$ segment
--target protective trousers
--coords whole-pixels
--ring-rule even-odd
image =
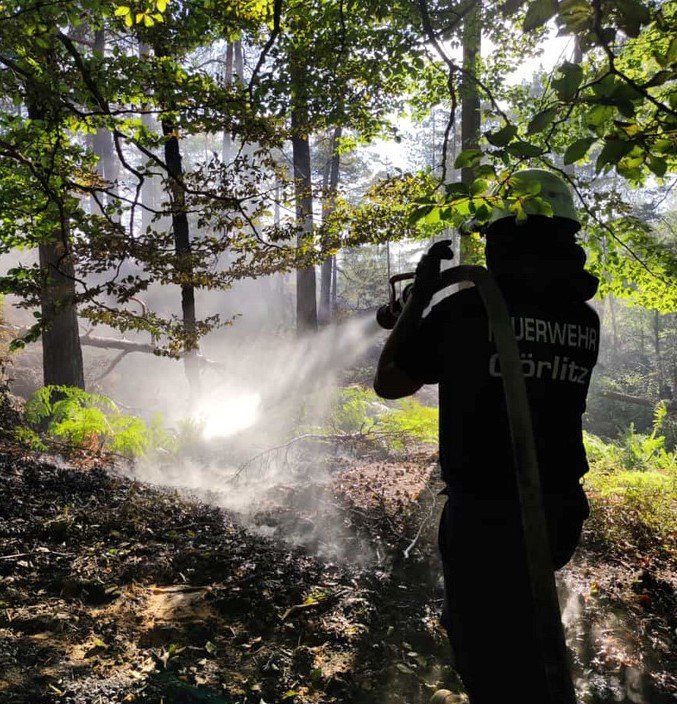
[[[547,686],[538,668],[539,641],[534,620],[519,507],[516,495],[483,497],[450,487],[439,527],[439,546],[444,570],[445,600],[442,621],[448,633],[455,659],[455,666],[464,683],[472,704],[494,704],[511,700],[541,702],[546,701]],[[569,561],[579,540],[582,524],[589,512],[586,497],[579,484],[564,490],[545,494],[544,502],[554,566],[558,569]]]

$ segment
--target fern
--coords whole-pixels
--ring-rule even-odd
[[[668,405],[666,401],[660,401],[656,406],[653,413],[652,436],[657,436],[659,432],[661,432],[668,417]]]
[[[53,385],[44,387],[35,392],[26,403],[25,418],[34,429],[27,429],[34,434],[36,428],[44,429],[47,435],[67,442],[77,447],[96,447],[132,457],[143,455],[152,448],[170,444],[171,438],[165,430],[160,415],[155,415],[149,426],[142,418],[123,414],[112,400],[102,394],[92,394],[75,387]]]

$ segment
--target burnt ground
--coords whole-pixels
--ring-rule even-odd
[[[105,460],[82,453],[66,462],[53,456],[42,456],[5,444],[0,455],[0,700],[1,704],[220,703],[328,702],[419,704],[441,685],[461,693],[437,619],[442,597],[435,551],[434,525],[441,503],[435,496],[434,457],[427,450],[412,450],[405,458],[337,463],[329,481],[315,487],[310,481],[272,488],[245,519],[189,494],[155,488],[122,476]],[[674,655],[674,568],[664,556],[610,550],[587,531],[580,552],[560,577],[568,639],[573,648],[579,693],[584,704],[619,702],[662,704],[677,694]],[[337,527],[331,545],[319,527],[330,521]]]

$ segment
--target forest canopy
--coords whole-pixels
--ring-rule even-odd
[[[184,358],[189,378],[198,379],[199,339],[232,320],[219,314],[202,316],[195,303],[195,291],[224,290],[240,280],[296,271],[296,325],[302,333],[327,320],[338,251],[435,235],[452,227],[476,232],[498,205],[524,218],[525,208],[551,214],[535,188],[521,189],[512,176],[524,166],[545,167],[562,175],[575,191],[591,270],[601,278],[600,291],[667,314],[677,307],[672,199],[675,159],[676,3],[670,2],[555,0],[491,2],[253,0],[180,2],[173,0],[54,2],[9,0],[0,9],[2,103],[0,114],[0,251],[38,251],[40,260],[3,270],[0,289],[36,313],[36,323],[13,342],[15,348],[42,337],[48,383],[84,385],[77,319],[149,336],[154,352]],[[376,172],[365,159],[366,150],[401,143],[403,125],[412,124],[420,141],[436,113],[445,115],[431,146],[432,162]],[[156,311],[137,301],[154,285],[177,287],[175,313]],[[553,35],[570,38],[567,51],[546,70],[539,62]],[[464,238],[463,257],[477,260],[482,243],[476,234]],[[510,76],[528,64],[534,78],[517,82]],[[346,168],[359,188],[348,188]]]

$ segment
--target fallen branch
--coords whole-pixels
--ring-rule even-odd
[[[341,442],[351,442],[364,441],[370,439],[392,437],[398,435],[398,431],[375,431],[371,428],[365,431],[360,431],[353,433],[320,434],[306,433],[295,437],[284,443],[263,450],[258,453],[238,466],[236,473],[231,477],[230,481],[234,481],[238,479],[245,470],[255,462],[268,455],[281,450],[287,450],[293,445],[300,441],[307,439],[313,439],[322,441]]]
[[[158,355],[160,355],[161,349],[152,344],[140,342],[121,338],[94,336],[90,334],[80,335],[80,345],[104,349],[115,349],[123,351],[126,354],[137,352]],[[226,365],[222,363],[215,361],[201,355],[197,355],[200,364],[209,367],[219,369],[226,369]],[[0,330],[10,330],[19,336],[28,332],[30,328],[6,324],[0,325]],[[120,355],[114,362],[112,366],[101,376],[94,381],[98,381],[111,371],[113,366],[117,365],[124,355]]]
[[[663,402],[666,404],[667,410],[669,415],[677,415],[677,399],[657,401],[649,398],[635,396],[613,391],[603,391],[601,395],[608,398],[649,408],[655,408],[658,403]]]
[[[237,470],[231,479],[231,481],[237,480],[247,468],[258,460],[267,455],[277,451],[290,448],[294,444],[305,439],[314,439],[329,440],[336,439],[336,436],[316,434],[312,434],[308,433],[295,437],[288,441],[279,445],[268,448],[258,453],[238,466]]]

